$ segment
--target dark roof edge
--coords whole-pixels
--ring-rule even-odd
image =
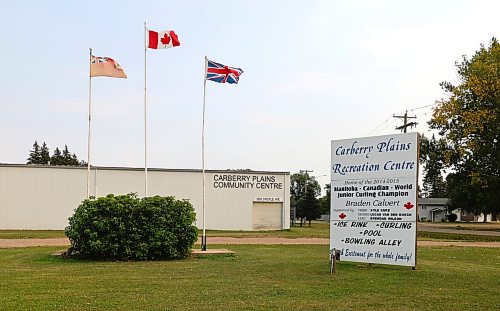
[[[211,173],[228,173],[251,174],[282,174],[289,175],[291,172],[277,171],[256,171],[248,169],[236,169],[216,170],[208,169],[204,172]],[[86,170],[88,166],[58,166],[42,165],[20,164],[16,164],[0,163],[0,167],[7,167],[30,168],[44,168],[67,169],[79,169]],[[104,170],[117,170],[140,171],[144,171],[144,168],[126,167],[113,167],[95,166],[91,166],[91,169]],[[152,172],[156,171],[163,172],[201,172],[201,169],[176,169],[154,168],[148,168],[148,172]]]

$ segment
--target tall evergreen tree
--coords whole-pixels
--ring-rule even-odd
[[[44,141],[40,150],[41,158],[41,163],[39,164],[48,165],[50,161],[50,155],[49,150],[45,142]]]
[[[87,164],[84,160],[80,161],[75,154],[70,152],[68,147],[66,144],[62,152],[59,148],[56,148],[52,156],[50,156],[49,149],[44,141],[41,147],[36,140],[33,145],[33,150],[30,150],[29,156],[27,160],[27,164],[50,165],[82,166],[86,166]]]
[[[303,223],[302,218],[303,216],[299,215],[299,210],[301,210],[301,205],[307,193],[311,188],[316,197],[320,195],[321,191],[321,187],[317,181],[306,172],[300,172],[298,173],[292,174],[291,178],[290,191],[291,196],[290,201],[291,209],[295,211],[295,218],[301,218],[301,227]]]
[[[58,165],[64,165],[64,158],[61,152],[58,147],[56,147],[50,161],[50,164],[53,165],[57,166]]]
[[[326,193],[323,197],[320,198],[321,213],[329,215],[330,214],[331,204],[331,184],[329,183],[330,184],[326,184],[324,188]]]
[[[30,150],[29,156],[27,159],[26,165],[27,164],[42,164],[42,159],[40,147],[36,139],[33,145],[33,150]]]
[[[80,162],[77,157],[76,154],[73,153],[71,157],[70,165],[73,166],[80,166]]]
[[[72,155],[69,150],[66,144],[65,147],[62,153],[63,159],[63,164],[61,165],[72,166],[76,166],[78,165],[78,161],[75,162]]]
[[[297,211],[297,215],[301,218],[307,219],[309,223],[309,228],[311,225],[311,221],[320,217],[321,215],[321,206],[319,201],[316,197],[317,193],[314,188],[310,187],[311,188],[307,188],[305,195],[299,202]]]
[[[447,152],[445,140],[441,139],[437,140],[433,134],[431,139],[429,139],[422,134],[420,141],[420,161],[424,166],[424,173],[422,195],[426,197],[436,198],[441,197],[446,197],[446,184],[442,174],[445,166],[445,157]]]

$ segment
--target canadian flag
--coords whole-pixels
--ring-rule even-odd
[[[179,42],[177,34],[172,30],[167,30],[158,32],[154,31],[148,30],[147,43],[147,47],[153,49],[162,49],[180,46],[180,42]]]

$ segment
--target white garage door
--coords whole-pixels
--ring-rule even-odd
[[[253,202],[253,230],[278,230],[282,229],[282,203],[278,202],[269,203],[257,202]]]

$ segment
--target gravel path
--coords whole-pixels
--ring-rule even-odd
[[[207,245],[216,244],[256,244],[271,245],[282,244],[293,245],[304,244],[329,245],[329,239],[323,238],[299,238],[295,239],[281,238],[245,238],[223,237],[207,237]],[[70,241],[66,238],[51,238],[49,239],[0,239],[0,248],[14,248],[25,247],[48,246],[68,246]],[[440,241],[418,241],[416,245],[425,247],[442,246],[482,247],[500,248],[500,242],[472,242],[454,241],[450,242]],[[196,244],[200,244],[200,240],[198,240]]]

